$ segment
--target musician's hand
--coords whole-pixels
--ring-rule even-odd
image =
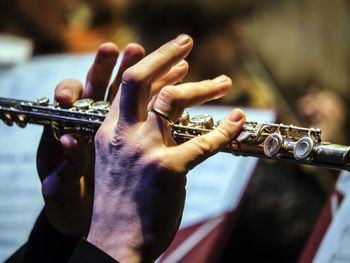
[[[94,148],[93,143],[88,143],[86,139],[78,135],[63,135],[58,142],[54,137],[50,127],[46,127],[43,134],[38,151],[37,158],[37,165],[40,178],[42,182],[42,191],[45,202],[46,215],[53,226],[59,231],[65,234],[79,236],[88,232],[91,218],[93,196],[94,153]],[[83,98],[91,98],[95,100],[103,100],[114,67],[119,54],[119,49],[113,44],[107,43],[100,46],[94,62],[87,76],[85,87],[79,81],[72,79],[67,79],[61,82],[57,87],[55,91],[55,100],[62,107],[69,107],[77,100]],[[121,77],[124,70],[138,61],[144,56],[144,51],[141,46],[134,44],[129,44],[124,51],[124,56],[118,73],[114,81],[109,88],[109,99],[113,100],[117,87],[119,86]]]
[[[193,167],[215,153],[234,138],[241,129],[245,119],[244,113],[240,110],[233,110],[214,131],[177,146],[171,135],[171,128],[168,122],[153,111],[148,112],[148,109],[158,110],[175,122],[180,116],[183,110],[187,107],[198,105],[226,94],[231,86],[231,80],[224,75],[212,80],[207,80],[196,83],[173,85],[164,81],[159,86],[159,79],[163,79],[175,65],[180,65],[192,48],[193,42],[191,38],[181,34],[177,39],[166,44],[131,67],[123,75],[121,87],[104,122],[95,137],[96,156],[95,173],[95,194],[92,220],[88,240],[109,254],[120,262],[152,262],[169,246],[178,228],[181,219],[185,197],[186,174]]]

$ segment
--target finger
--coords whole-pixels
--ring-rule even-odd
[[[124,121],[127,123],[135,123],[140,121],[144,121],[147,117],[147,106],[150,96],[151,82],[168,72],[172,66],[184,59],[190,51],[193,45],[192,39],[186,35],[180,35],[174,40],[167,43],[149,55],[144,58],[138,63],[125,71],[122,78],[122,86],[120,102],[120,106],[119,121]],[[117,109],[113,112],[117,113]]]
[[[52,173],[55,168],[59,166],[64,157],[64,150],[60,142],[56,140],[51,127],[49,126],[45,126],[40,142],[38,150],[37,161],[37,166],[39,175],[42,180]],[[77,100],[81,98],[83,90],[83,86],[81,82],[77,80],[73,79],[65,79],[56,86],[55,92],[54,101],[64,108],[70,107]]]
[[[90,98],[96,101],[104,99],[104,95],[107,88],[115,65],[119,54],[119,50],[115,44],[111,43],[105,43],[100,46],[95,58],[94,62],[90,69],[88,73],[85,87],[84,92],[84,98]]]
[[[189,68],[188,64],[184,59],[170,69],[164,76],[162,76],[152,84],[151,92],[151,96],[152,96],[158,93],[164,87],[168,85],[172,85],[181,82],[188,72],[188,68]]]
[[[143,47],[137,44],[133,43],[127,45],[124,50],[123,53],[123,57],[116,77],[110,87],[107,99],[111,103],[115,97],[121,82],[122,75],[126,69],[132,66],[142,59],[144,57],[145,53]]]
[[[83,90],[83,86],[81,82],[77,80],[73,79],[65,79],[56,86],[54,100],[57,103],[62,107],[70,107],[74,102],[80,98],[81,98]]]
[[[152,98],[150,100],[146,111],[150,111],[153,107],[155,100],[156,102],[157,96],[158,94],[161,89],[168,85],[172,85],[181,82],[182,80],[186,75],[188,71],[188,64],[184,59],[177,64],[171,68],[169,72],[156,81],[152,84],[151,93]]]
[[[182,156],[181,160],[177,160],[177,164],[179,167],[183,167],[188,171],[209,157],[213,155],[219,151],[223,147],[231,142],[238,134],[240,132],[245,121],[245,115],[243,111],[239,109],[235,109],[223,120],[217,128],[210,132],[204,135],[196,137],[176,147],[172,148],[176,156]]]
[[[64,152],[61,145],[59,141],[55,139],[51,126],[45,126],[40,142],[37,153],[37,168],[39,176],[41,181],[51,173],[60,163],[64,156]]]
[[[71,169],[70,173],[74,173],[76,178],[80,178],[81,175],[84,174],[86,179],[91,179],[87,177],[93,177],[93,174],[84,172],[89,168],[92,170],[94,169],[94,145],[87,141],[86,137],[80,135],[72,134],[65,134],[60,137],[60,143],[65,153],[66,158],[69,162]]]
[[[83,152],[87,152],[87,145],[84,141],[69,135],[65,135],[60,138],[61,145],[64,149],[65,153],[65,157],[54,171],[52,171],[50,175],[45,178],[42,183],[42,189],[43,195],[46,201],[52,202],[57,204],[63,202],[79,185],[81,176],[88,170],[89,156]]]
[[[170,119],[175,122],[176,122],[181,115],[184,109],[190,107],[203,104],[205,102],[224,96],[229,90],[232,85],[231,79],[224,75],[222,75],[212,80],[207,80],[199,82],[193,83],[188,83],[179,85],[171,86],[167,86],[161,90],[153,104],[153,109],[157,109],[164,114]]]

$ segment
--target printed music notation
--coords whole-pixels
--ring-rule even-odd
[[[25,129],[0,124],[0,177],[1,181],[0,188],[0,262],[4,261],[17,249],[26,241],[34,222],[43,206],[40,183],[36,169],[36,153],[42,130],[42,126],[30,125]],[[94,58],[93,54],[87,55],[68,55],[46,56],[37,57],[32,59],[28,62],[12,67],[0,68],[0,94],[5,97],[31,100],[44,95],[53,97],[55,87],[62,80],[68,77],[72,77],[80,80],[84,83],[85,76]]]
[[[350,224],[346,225],[344,225],[341,231],[339,238],[339,242],[338,247],[330,256],[329,263],[341,263],[350,262],[350,253],[349,249],[350,239]]]
[[[344,194],[344,199],[337,210],[331,223],[325,235],[314,259],[313,263],[341,263],[350,262],[350,223],[349,219],[350,209],[350,172],[343,172],[338,180],[336,189]]]

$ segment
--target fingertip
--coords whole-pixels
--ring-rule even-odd
[[[169,83],[162,85],[165,86],[171,84],[180,83],[187,74],[189,69],[189,65],[187,61],[185,60],[181,60],[180,62],[173,66],[170,70],[168,74],[170,75],[169,79]]]
[[[168,73],[172,78],[169,79],[172,80],[175,76],[177,81],[174,83],[181,81],[185,76],[188,72],[189,66],[188,62],[186,60],[182,60],[176,64],[170,69]],[[169,84],[172,84],[172,82],[171,80]]]
[[[245,121],[245,113],[242,109],[236,108],[231,111],[227,117],[227,121],[228,120],[233,123],[237,123]]]
[[[119,53],[119,49],[114,43],[110,42],[107,42],[103,43],[99,46],[98,51],[98,52],[105,53]]]
[[[70,150],[76,148],[78,145],[78,140],[74,137],[70,135],[66,134],[62,136],[61,135],[60,140],[61,144],[65,150]]]
[[[130,64],[130,66],[133,64],[137,63],[140,60],[145,56],[145,52],[144,48],[140,45],[136,43],[129,43],[125,48],[123,52],[123,58],[125,59],[132,60],[132,64]]]
[[[131,51],[145,55],[145,51],[143,47],[139,44],[135,43],[130,43],[125,47],[124,52],[133,52]]]
[[[66,105],[72,104],[73,94],[72,90],[68,88],[64,88],[66,89],[59,90],[58,93],[55,94],[55,100],[60,104],[68,104]]]
[[[186,60],[182,60],[174,66],[178,69],[188,69],[189,66],[187,61]]]
[[[217,99],[222,97],[227,94],[232,86],[232,82],[231,78],[223,74],[211,80],[215,83],[215,87],[217,88],[217,94],[215,98],[213,99]]]
[[[80,81],[73,79],[66,79],[64,80],[58,84],[55,90],[55,102],[59,103],[62,106],[71,106],[75,100],[76,101],[79,98],[81,94],[83,89],[83,85]]]
[[[95,59],[95,62],[99,63],[103,62],[104,63],[108,63],[115,64],[119,55],[119,50],[117,46],[113,43],[109,42],[107,42],[100,45]]]
[[[193,39],[187,34],[183,33],[179,35],[172,41],[173,43],[173,45],[178,46],[185,46],[189,44],[193,44]]]

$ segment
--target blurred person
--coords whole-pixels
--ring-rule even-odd
[[[210,103],[231,105],[235,104],[253,107],[275,109],[279,115],[277,121],[318,128],[310,122],[306,123],[308,112],[318,110],[317,116],[322,116],[326,109],[324,99],[303,107],[308,92],[305,88],[312,78],[318,84],[318,79],[322,79],[322,88],[332,89],[339,94],[340,80],[345,85],[344,71],[346,67],[346,60],[342,60],[341,52],[347,53],[340,39],[345,36],[331,31],[332,39],[328,39],[330,26],[318,27],[317,22],[325,10],[332,10],[331,16],[341,15],[332,21],[337,29],[343,28],[346,10],[344,1],[328,2],[317,6],[317,0],[295,1],[284,0],[277,3],[269,1],[181,1],[135,1],[130,7],[127,19],[147,48],[151,48],[172,32],[181,31],[191,32],[198,46],[188,59],[192,66],[186,80],[195,80],[207,76],[215,75],[218,70],[232,77],[235,88],[224,98]],[[306,242],[324,202],[336,179],[338,172],[321,169],[301,168],[297,165],[281,164],[260,160],[247,190],[247,198],[243,204],[242,212],[230,238],[238,242],[245,239],[244,230],[253,229],[249,238],[257,242],[243,242],[241,247],[234,246],[232,241],[226,248],[223,260],[229,262],[235,258],[244,260],[247,250],[241,248],[245,244],[249,251],[254,250],[261,261],[278,262],[283,261],[294,262]],[[331,95],[329,105],[337,105],[331,122],[337,123],[330,132],[327,126],[325,139],[340,143],[342,124],[347,118],[345,107],[347,93],[344,94],[345,103]],[[290,194],[286,204],[279,203],[281,187]],[[255,202],[259,200],[277,200],[266,204]],[[328,118],[322,118],[321,128],[325,128]],[[286,217],[278,214],[288,208],[290,213],[285,213]],[[336,65],[328,72],[321,74],[331,65]],[[265,218],[264,225],[260,224],[260,218]],[[254,216],[246,211],[257,211]],[[290,222],[294,222],[295,227],[289,227]],[[328,23],[329,19],[323,19],[322,23]],[[328,112],[327,116],[331,118],[332,113]],[[283,184],[289,180],[294,183]],[[304,184],[304,188],[295,186]],[[300,14],[304,22],[300,22]],[[271,229],[268,233],[263,229]]]
[[[32,39],[34,43],[34,53],[46,53],[59,52],[64,50],[64,39],[63,35],[67,27],[67,19],[66,15],[70,5],[75,1],[62,0],[64,1],[44,0],[15,0],[13,1],[1,1],[0,6],[0,32],[26,37]]]
[[[342,98],[335,92],[331,90],[322,90],[315,85],[311,85],[308,90],[297,102],[297,110],[301,120],[304,125],[309,125],[312,127],[320,128],[322,132],[322,138],[326,141],[332,141],[336,134],[337,142],[346,143],[347,141],[344,129],[348,116],[347,106]]]
[[[246,190],[241,206],[238,217],[223,253],[220,263],[228,263],[234,260],[238,262],[279,262],[292,263],[297,262],[299,255],[302,251],[317,220],[326,198],[324,191],[314,180],[314,171],[303,170],[300,166],[293,163],[278,162],[260,159]]]
[[[69,26],[65,34],[66,45],[67,51],[71,52],[94,51],[101,42],[110,41],[123,46],[130,42],[135,40],[132,31],[125,22],[125,11],[130,1],[120,0],[104,0],[100,1],[96,0],[84,0],[75,2],[68,14],[69,18]]]
[[[101,1],[91,0],[56,1],[32,0],[15,0],[13,1],[1,1],[0,6],[0,32],[2,33],[20,36],[28,38],[32,40],[34,44],[34,54],[41,54],[65,52],[78,52],[95,51],[102,42],[109,40],[125,46],[132,37],[129,32],[123,21],[123,15],[126,4],[126,1],[121,1],[105,0]]]
[[[244,52],[244,44],[240,36],[239,19],[250,13],[251,1],[221,1],[217,2],[211,1],[175,1],[173,0],[161,1],[156,0],[146,1],[132,1],[127,10],[127,21],[135,32],[135,34],[144,45],[146,49],[152,49],[167,38],[172,32],[188,32],[195,39],[198,44],[198,50],[196,50],[190,55],[189,60],[194,64],[194,68],[189,73],[189,78],[194,79],[200,78],[204,76],[208,77],[215,76],[219,71],[229,75],[233,68],[239,65],[240,59]],[[181,17],[180,21],[176,20]]]
[[[349,79],[348,72],[350,59],[349,54],[348,19],[350,10],[347,1],[339,0],[332,2],[321,0],[293,1],[285,0],[269,5],[263,3],[257,4],[259,10],[246,28],[245,35],[262,61],[286,100],[297,117],[301,125],[309,127],[321,128],[323,139],[342,144],[350,144],[350,138],[347,133],[350,124],[349,107],[350,98],[348,94]]]
[[[193,80],[214,75],[218,72],[223,72],[232,78],[237,87],[233,92],[217,103],[234,104],[245,106],[276,109],[281,122],[299,124],[310,126],[314,123],[306,123],[297,101],[309,91],[310,83],[316,83],[321,90],[332,90],[347,106],[350,99],[347,93],[349,79],[346,72],[349,64],[346,24],[349,9],[344,0],[333,2],[321,0],[294,1],[284,0],[279,2],[246,0],[234,1],[202,1],[192,0],[185,3],[173,0],[161,1],[156,0],[146,1],[140,0],[129,3],[127,21],[133,28],[146,48],[153,48],[172,32],[189,32],[195,39],[198,47],[189,57],[192,67],[186,79]],[[342,126],[338,125],[334,134],[342,133]],[[283,106],[289,108],[285,115]],[[177,21],[175,17],[182,17],[181,21]],[[347,143],[346,139],[337,143]],[[344,111],[345,119],[349,115]],[[267,86],[263,90],[260,86]]]

